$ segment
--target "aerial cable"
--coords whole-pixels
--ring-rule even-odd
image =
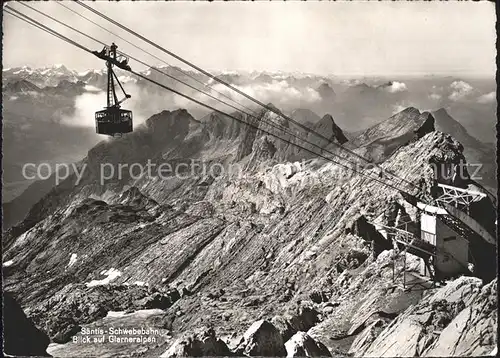
[[[251,117],[252,115],[221,100],[170,75],[145,63],[144,62],[125,53],[121,52],[120,53],[142,64],[155,70],[160,73],[181,83],[196,91],[198,91],[217,101],[224,104],[229,107],[242,112]],[[118,35],[85,16],[80,14],[63,4],[59,3],[58,4],[111,34],[114,35],[138,49],[170,66],[172,66],[160,58]],[[277,123],[284,132],[315,147],[319,148],[321,151],[325,151],[330,154],[340,158],[350,163],[348,159],[325,149],[325,148],[298,137],[281,124]],[[179,69],[178,71],[192,78],[203,85],[220,94],[242,107],[247,109],[254,114],[256,119],[261,119],[256,117],[258,114],[224,94],[211,88],[191,75]],[[23,3],[24,5],[41,14],[65,26],[70,28],[79,33],[95,41],[104,45],[104,43],[76,29],[57,20],[52,17],[41,12]],[[282,113],[273,109],[273,112],[278,114],[283,117]],[[331,143],[329,139],[326,140]]]
[[[301,123],[295,121],[274,108],[270,107],[250,96],[224,81],[179,56],[172,52],[153,42],[134,31],[87,5],[77,0],[74,1],[76,3],[101,17],[126,31],[132,34],[151,45],[164,52],[195,69],[210,78],[222,84],[232,90],[252,101],[264,108],[292,122],[307,131],[315,134],[332,143],[329,139],[314,131],[310,128],[301,124]]]
[[[204,94],[215,100],[217,100],[224,104],[225,104],[236,110],[241,111],[241,109],[230,105],[220,100],[214,96],[209,94],[170,75],[140,60],[121,51],[117,52],[136,61],[142,64],[147,67],[149,67],[158,72],[187,86],[194,90]],[[79,30],[58,20],[53,17],[38,10],[22,2],[21,4],[42,15],[82,35],[104,46],[108,45],[102,41]],[[158,59],[162,61],[161,59],[152,54],[147,51],[140,48],[129,41],[113,33],[96,23],[91,20],[84,17],[84,18],[102,28],[126,42],[149,55]],[[239,105],[243,106],[229,97],[229,99]],[[62,4],[58,3],[62,6],[67,7]],[[163,62],[170,66],[169,64],[164,61]],[[79,14],[75,12],[77,15],[84,16]],[[67,8],[72,11],[74,10]],[[188,74],[181,72],[182,73],[188,75]],[[197,80],[201,83],[203,82]]]
[[[164,52],[195,69],[239,94],[245,97],[255,103],[291,122],[305,130],[323,139],[337,147],[366,162],[375,165],[378,169],[383,170],[380,166],[355,152],[339,144],[332,141],[321,134],[293,119],[285,115],[276,109],[266,105],[260,101],[245,93],[237,88],[213,75],[192,63],[139,34],[122,24],[114,20],[84,3],[79,0],[74,0],[76,3],[110,22],[124,30],[130,33],[151,45]],[[414,184],[398,176],[390,171],[386,170],[386,172],[398,179],[402,182],[406,182],[412,186],[416,187]]]
[[[229,96],[215,89],[204,83],[188,72],[184,71],[177,67],[172,65],[159,57],[144,49],[138,46],[132,42],[113,32],[98,23],[74,10],[69,7],[58,1],[57,4],[65,8],[70,11],[89,22],[93,24],[112,35],[116,37],[129,44],[135,48],[145,53],[161,62],[170,67],[181,74],[186,76],[190,78],[203,86],[208,89],[218,94],[232,102],[253,113],[257,115],[253,110],[240,103],[239,103]],[[240,109],[237,110],[241,111]]]
[[[52,30],[39,22],[28,16],[16,10],[9,7],[5,7],[28,19],[26,22],[30,21],[35,23],[36,27],[40,28],[58,37],[83,49],[88,52],[93,53],[88,49],[83,47],[72,40],[64,36],[57,33],[56,31]],[[58,20],[37,10],[33,9],[37,12],[66,27],[84,36],[105,46],[105,43],[89,35],[82,32],[77,29]],[[161,71],[162,70],[154,69],[159,72],[184,84],[189,87],[208,96],[229,106],[238,111],[242,111],[240,109],[229,104],[209,94],[199,90],[186,83],[171,76]],[[295,133],[288,132],[285,127],[280,128],[275,124],[264,121],[263,122],[279,130],[285,131],[288,134],[293,136]],[[140,60],[123,53],[123,54],[148,67],[152,67],[146,63]],[[252,116],[244,112],[248,116]],[[297,139],[302,140],[301,137]],[[253,117],[257,119],[257,117]]]
[[[249,127],[267,134],[284,142],[313,154],[356,173],[397,191],[412,195],[393,185],[376,178],[369,176],[366,174],[334,160],[321,154],[315,152],[307,148],[280,137],[276,134],[267,131],[230,114],[228,114],[198,100],[169,87],[149,78],[135,71],[130,70],[128,71],[138,77],[150,82],[171,92],[222,115],[233,119]],[[92,51],[56,31],[51,29],[35,20],[11,8],[7,5],[5,8],[18,14],[24,18],[22,18],[8,12],[11,15],[13,15],[18,18],[63,40],[89,53],[93,54]]]

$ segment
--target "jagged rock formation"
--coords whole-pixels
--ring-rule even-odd
[[[327,141],[321,138],[312,133],[307,134],[310,141],[321,146],[327,146],[331,140],[341,144],[345,144],[348,140],[344,134],[341,129],[335,122],[332,116],[327,114],[313,127],[314,131],[321,134],[324,137],[330,139]]]
[[[207,134],[212,137],[216,140],[235,140],[239,136],[245,131],[246,127],[245,125],[229,117],[216,113],[211,113],[210,115],[202,119],[202,121],[205,125],[205,130]],[[233,115],[244,120],[245,118],[239,113],[233,113]]]
[[[10,82],[3,88],[3,93],[8,94],[15,94],[31,92],[38,92],[41,90],[39,87],[32,83],[24,79],[18,81]]]
[[[336,97],[335,91],[333,90],[329,84],[324,82],[319,86],[317,90],[323,100],[325,100],[334,101]]]
[[[377,335],[371,343],[369,338],[377,322],[366,328],[352,351],[356,356],[381,357],[410,356],[477,356],[488,355],[496,344],[496,330],[497,324],[496,305],[496,280],[483,287],[478,279],[463,277],[438,290],[433,294],[422,300],[415,306],[409,308]]]
[[[186,110],[159,113],[130,136],[100,144],[91,150],[82,164],[88,166],[82,181],[76,186],[74,176],[54,189],[32,208],[25,221],[7,232],[4,239],[4,260],[10,263],[4,287],[18,294],[29,316],[35,318],[38,325],[48,321],[51,337],[61,334],[66,339],[75,332],[72,328],[100,319],[112,310],[136,310],[157,306],[176,318],[167,322],[173,338],[180,339],[169,354],[196,354],[187,352],[216,352],[216,337],[233,337],[238,344],[227,344],[233,352],[254,355],[286,355],[285,343],[300,331],[326,346],[332,354],[346,355],[358,335],[363,334],[354,347],[364,348],[396,318],[422,299],[422,292],[406,292],[395,287],[392,280],[395,252],[381,245],[366,223],[393,211],[396,204],[404,201],[398,191],[326,161],[311,157],[261,132],[268,125],[253,118],[260,129],[229,127],[227,133],[223,128],[229,124],[223,118],[212,117],[198,123]],[[421,198],[434,182],[432,163],[456,163],[463,159],[462,146],[450,136],[427,128],[417,136],[415,132],[432,118],[409,109],[361,135],[358,141],[365,140],[361,150],[377,150],[387,144],[390,148],[381,150],[381,167],[392,171],[413,184],[411,192]],[[200,163],[193,172],[186,166],[180,174],[138,176],[125,172],[100,182],[100,164],[146,164],[149,160],[153,165]],[[209,323],[216,333],[197,336],[182,343],[184,335]],[[93,307],[78,317],[64,302]],[[145,288],[129,288],[137,282],[157,288],[159,295]],[[219,175],[212,175],[202,167],[216,164]],[[166,353],[173,341],[161,347],[143,347]],[[174,287],[181,297],[174,299],[165,298]],[[276,119],[275,113],[263,112],[260,119]],[[373,175],[373,168],[360,168],[365,175]],[[94,297],[101,289],[105,292],[103,301]],[[108,297],[120,297],[120,302],[109,302]],[[419,262],[409,260],[415,271]],[[243,170],[231,171],[233,165]]]

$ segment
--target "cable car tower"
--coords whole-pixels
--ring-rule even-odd
[[[126,93],[122,85],[113,70],[113,65],[127,71],[132,70],[128,64],[128,58],[122,55],[117,56],[116,46],[113,42],[110,47],[104,47],[100,52],[96,51],[92,51],[93,54],[106,61],[107,73],[107,105],[104,110],[95,112],[96,129],[96,133],[100,134],[109,135],[115,137],[120,137],[125,133],[129,133],[133,131],[132,115],[132,111],[121,109],[120,104],[131,96]],[[117,82],[125,97],[119,101],[115,89],[115,81]]]

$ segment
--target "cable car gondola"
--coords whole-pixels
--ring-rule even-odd
[[[133,132],[133,120],[132,111],[120,108],[120,104],[125,100],[131,97],[124,89],[113,70],[113,65],[130,72],[131,68],[128,64],[128,58],[124,56],[118,56],[116,51],[117,47],[113,42],[110,48],[106,47],[101,51],[92,51],[93,54],[106,61],[107,71],[107,105],[104,110],[95,112],[96,133],[100,134],[109,135],[115,137],[119,137],[126,133]],[[115,81],[117,82],[125,96],[122,100],[118,100],[115,89]]]

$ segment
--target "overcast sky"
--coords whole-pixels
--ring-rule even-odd
[[[321,74],[346,75],[408,75],[437,74],[471,76],[495,76],[495,17],[494,4],[489,2],[416,2],[233,2],[102,2],[85,2],[98,10],[200,66],[210,70],[239,70],[296,71]],[[33,67],[48,66],[61,63],[72,69],[103,68],[103,63],[90,55],[4,13],[3,28],[3,68],[27,65]],[[155,65],[158,61],[138,52],[129,45],[73,14],[55,2],[32,3],[28,4],[106,42],[115,41],[119,48]],[[80,12],[119,34],[125,33],[74,3],[63,2],[69,7]],[[56,24],[56,29],[94,49],[100,49],[101,46]],[[12,7],[53,26],[49,20],[18,3],[10,3]],[[165,59],[170,63],[179,64],[167,55],[160,53],[131,35],[124,36]],[[134,69],[141,70],[142,66],[131,63]]]

